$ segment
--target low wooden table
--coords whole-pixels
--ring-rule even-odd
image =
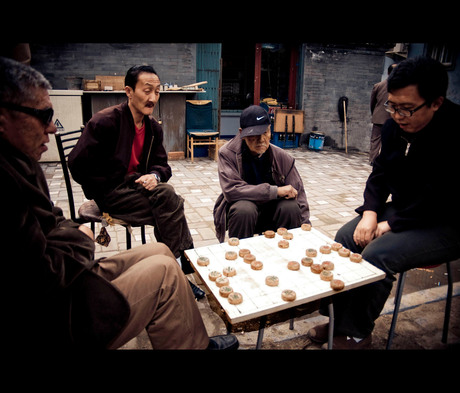
[[[306,256],[306,249],[311,248],[317,249],[317,256],[313,258],[315,264],[325,261],[334,262],[333,279],[341,279],[345,284],[343,291],[355,288],[385,278],[385,273],[364,260],[359,263],[351,262],[349,258],[340,256],[335,250],[328,254],[322,254],[319,250],[320,246],[334,243],[334,241],[313,228],[309,231],[305,231],[300,228],[288,230],[294,235],[287,248],[280,248],[277,243],[284,238],[277,234],[272,238],[267,238],[263,235],[239,240],[239,245],[231,246],[228,242],[187,250],[185,254],[198,275],[215,297],[224,311],[230,324],[234,324],[256,318],[261,318],[257,348],[261,345],[265,318],[269,314],[294,307],[320,299],[329,297],[341,292],[332,290],[329,281],[323,281],[318,274],[312,273],[310,267],[301,265],[301,259]],[[214,271],[222,272],[228,266],[233,267],[237,272],[235,276],[229,278],[229,284],[235,292],[241,293],[244,301],[238,305],[231,305],[227,298],[221,296],[215,281],[209,280],[209,272]],[[236,260],[226,260],[225,255],[226,251],[234,251],[238,253],[240,249],[249,249],[256,259],[263,263],[263,270],[255,270],[239,256]],[[330,301],[329,310],[329,334],[328,347],[332,348],[333,316],[333,307]],[[284,301],[281,297],[281,292],[286,289],[295,291],[296,297],[295,301]],[[279,286],[271,287],[265,284],[265,277],[273,275],[279,277]],[[294,271],[287,269],[288,261],[296,261],[300,263],[300,270]],[[198,266],[197,259],[201,256],[209,257],[210,264],[206,266]]]

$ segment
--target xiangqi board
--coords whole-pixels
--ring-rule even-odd
[[[350,256],[332,249],[334,241],[313,228],[307,231],[298,228],[287,231],[293,236],[289,241],[277,232],[274,237],[268,238],[263,235],[239,240],[238,245],[231,245],[227,242],[184,251],[196,271],[219,302],[231,323],[236,323],[313,301],[340,292],[331,288],[331,280],[339,280],[344,283],[343,291],[355,288],[384,278],[385,273],[364,260],[352,263]],[[242,301],[238,304],[230,304],[229,295],[222,296],[216,279],[219,275],[226,278],[228,289],[242,296]],[[311,266],[306,266],[300,262],[307,256],[307,250],[316,250],[316,256],[311,256],[313,266],[333,266],[329,274],[314,273]],[[248,250],[262,266],[258,265],[258,269],[244,261],[244,256],[239,256],[240,250]],[[238,254],[237,259],[227,259],[226,255],[229,251]],[[210,262],[203,266],[196,262],[204,256]],[[277,279],[277,285],[266,285],[269,277]],[[289,300],[283,300],[288,297],[282,291],[289,291]],[[280,245],[281,240],[285,243]]]

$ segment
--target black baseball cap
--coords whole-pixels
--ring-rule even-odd
[[[267,128],[270,124],[269,116],[266,110],[260,106],[256,105],[252,105],[245,109],[242,113],[240,117],[240,127],[242,130],[241,137],[255,136],[263,134],[266,132]]]

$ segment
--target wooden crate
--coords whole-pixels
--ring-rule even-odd
[[[208,149],[208,155],[210,158],[214,158],[215,156],[215,145],[210,145]],[[223,139],[219,139],[218,144],[218,150],[224,145],[228,142],[227,140]]]
[[[276,109],[275,111],[274,128],[274,132],[286,132],[286,118],[287,120],[287,130],[288,134],[293,132],[293,123],[294,125],[294,133],[303,133],[304,129],[304,113],[302,110],[286,109]]]
[[[172,151],[168,153],[168,160],[182,160],[186,157],[184,157],[184,152],[182,151]]]
[[[97,91],[101,90],[101,81],[97,80],[84,80],[84,90],[87,91]]]
[[[101,90],[117,91],[124,90],[125,86],[124,79],[126,78],[123,76],[108,76],[96,75],[95,79],[100,81],[101,83]]]

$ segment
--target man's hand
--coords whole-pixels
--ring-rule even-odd
[[[378,223],[376,233],[375,231],[375,236],[376,238],[381,236],[391,230],[391,228],[388,223],[388,221],[383,221]]]
[[[158,182],[156,178],[153,174],[145,174],[147,175],[143,175],[136,180],[135,183],[138,183],[144,186],[147,190],[151,191],[157,186]]]
[[[287,186],[278,187],[278,189],[277,193],[278,197],[283,198],[289,199],[296,198],[298,193],[296,189],[290,185],[285,185]]]
[[[94,235],[91,229],[85,225],[81,225],[77,228],[84,233],[93,240],[94,240]]]
[[[356,244],[364,248],[368,244],[374,239],[377,228],[377,216],[376,212],[370,211],[364,211],[362,218],[358,224],[353,235],[353,238]]]
[[[375,238],[379,237],[391,230],[391,228],[388,223],[388,221],[384,221],[377,223],[377,214],[372,211],[365,211],[361,220],[358,224],[356,228],[354,233],[353,238],[356,244],[364,248],[368,244]]]

